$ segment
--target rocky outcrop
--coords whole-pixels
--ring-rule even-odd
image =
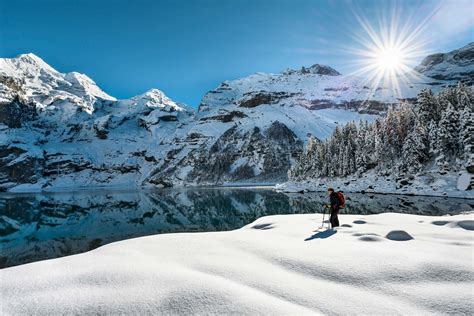
[[[10,128],[21,128],[24,122],[31,121],[35,119],[37,115],[35,105],[27,104],[23,101],[17,96],[11,101],[0,104],[0,123],[4,124]]]
[[[263,104],[275,104],[279,102],[283,99],[293,97],[299,94],[295,93],[279,92],[273,92],[259,91],[257,92],[247,92],[243,94],[243,98],[238,101],[239,107],[249,108],[253,108]]]
[[[273,123],[263,131],[258,127],[245,131],[239,130],[237,126],[233,126],[220,136],[207,153],[203,151],[200,157],[196,159],[194,166],[187,178],[188,182],[203,183],[219,183],[239,181],[253,182],[262,181],[285,181],[287,171],[291,165],[292,159],[298,156],[302,149],[303,142],[285,125],[277,121]]]
[[[21,147],[12,144],[4,146],[0,145],[0,191],[4,191],[20,183],[36,183],[43,176],[44,160],[42,156],[36,156]]]
[[[207,121],[212,120],[219,121],[225,123],[231,122],[235,119],[247,117],[247,115],[240,111],[229,111],[223,110],[218,114],[214,116],[207,116],[200,119],[202,121]]]
[[[387,110],[387,106],[392,105],[388,102],[381,102],[376,100],[352,101],[344,101],[340,103],[337,103],[329,99],[316,99],[309,101],[309,108],[312,110],[318,110],[332,108],[337,108],[356,111],[362,114],[373,114],[375,115],[383,113]]]
[[[289,74],[287,75],[296,74],[317,74],[321,75],[338,76],[342,74],[340,73],[331,67],[325,65],[315,64],[309,67],[304,67],[304,66],[299,70],[288,69],[283,72],[283,74]]]

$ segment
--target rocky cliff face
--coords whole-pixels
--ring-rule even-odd
[[[320,139],[326,138],[336,126],[355,120],[364,119],[371,120],[384,112],[389,104],[396,102],[398,97],[383,86],[371,90],[362,84],[360,78],[342,75],[331,67],[319,65],[273,74],[259,73],[240,79],[224,82],[204,96],[197,112],[170,99],[161,90],[153,89],[141,95],[125,100],[117,100],[103,91],[87,76],[75,72],[61,74],[32,53],[12,58],[0,59],[0,190],[51,190],[84,186],[160,186],[214,184],[234,182],[272,182],[285,180],[290,166],[301,151],[304,143],[310,135]],[[441,86],[445,83],[432,78],[401,87],[405,98],[413,98],[421,88]]]

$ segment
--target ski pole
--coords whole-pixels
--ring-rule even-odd
[[[321,228],[324,228],[324,224],[325,214],[326,207],[324,207],[323,213],[323,217],[322,221]]]

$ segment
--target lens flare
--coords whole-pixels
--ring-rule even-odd
[[[434,13],[427,15],[423,21],[413,15],[402,15],[400,11],[395,10],[388,15],[389,18],[380,18],[374,23],[359,14],[355,13],[361,32],[353,34],[353,38],[356,42],[358,47],[349,48],[349,52],[355,55],[355,70],[352,74],[361,77],[364,85],[370,88],[367,99],[378,90],[384,90],[401,98],[403,97],[403,86],[420,81],[421,75],[412,69],[430,52],[426,49],[428,42],[424,33],[429,20]]]
[[[398,48],[394,47],[394,48],[389,47],[381,50],[377,52],[377,57],[376,61],[378,66],[381,70],[396,70],[400,68],[402,64],[403,60],[403,52],[401,52]]]

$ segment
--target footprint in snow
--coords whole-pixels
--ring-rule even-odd
[[[435,225],[439,226],[443,226],[449,223],[449,221],[441,220],[437,221],[433,221],[432,224]]]
[[[272,223],[266,223],[262,224],[257,224],[251,227],[254,229],[265,230],[272,229],[274,228]]]
[[[371,235],[367,235],[363,236],[359,238],[357,238],[361,241],[374,242],[383,241],[383,239],[379,237]]]
[[[355,224],[366,224],[366,221],[362,220],[356,220],[352,222]]]
[[[388,233],[385,238],[386,238],[393,241],[406,241],[414,239],[411,235],[406,232],[402,230],[393,230]]]
[[[375,242],[376,241],[382,241],[383,239],[378,236],[380,235],[373,233],[355,233],[351,235],[354,236],[359,237],[361,238],[357,238],[361,241]]]

